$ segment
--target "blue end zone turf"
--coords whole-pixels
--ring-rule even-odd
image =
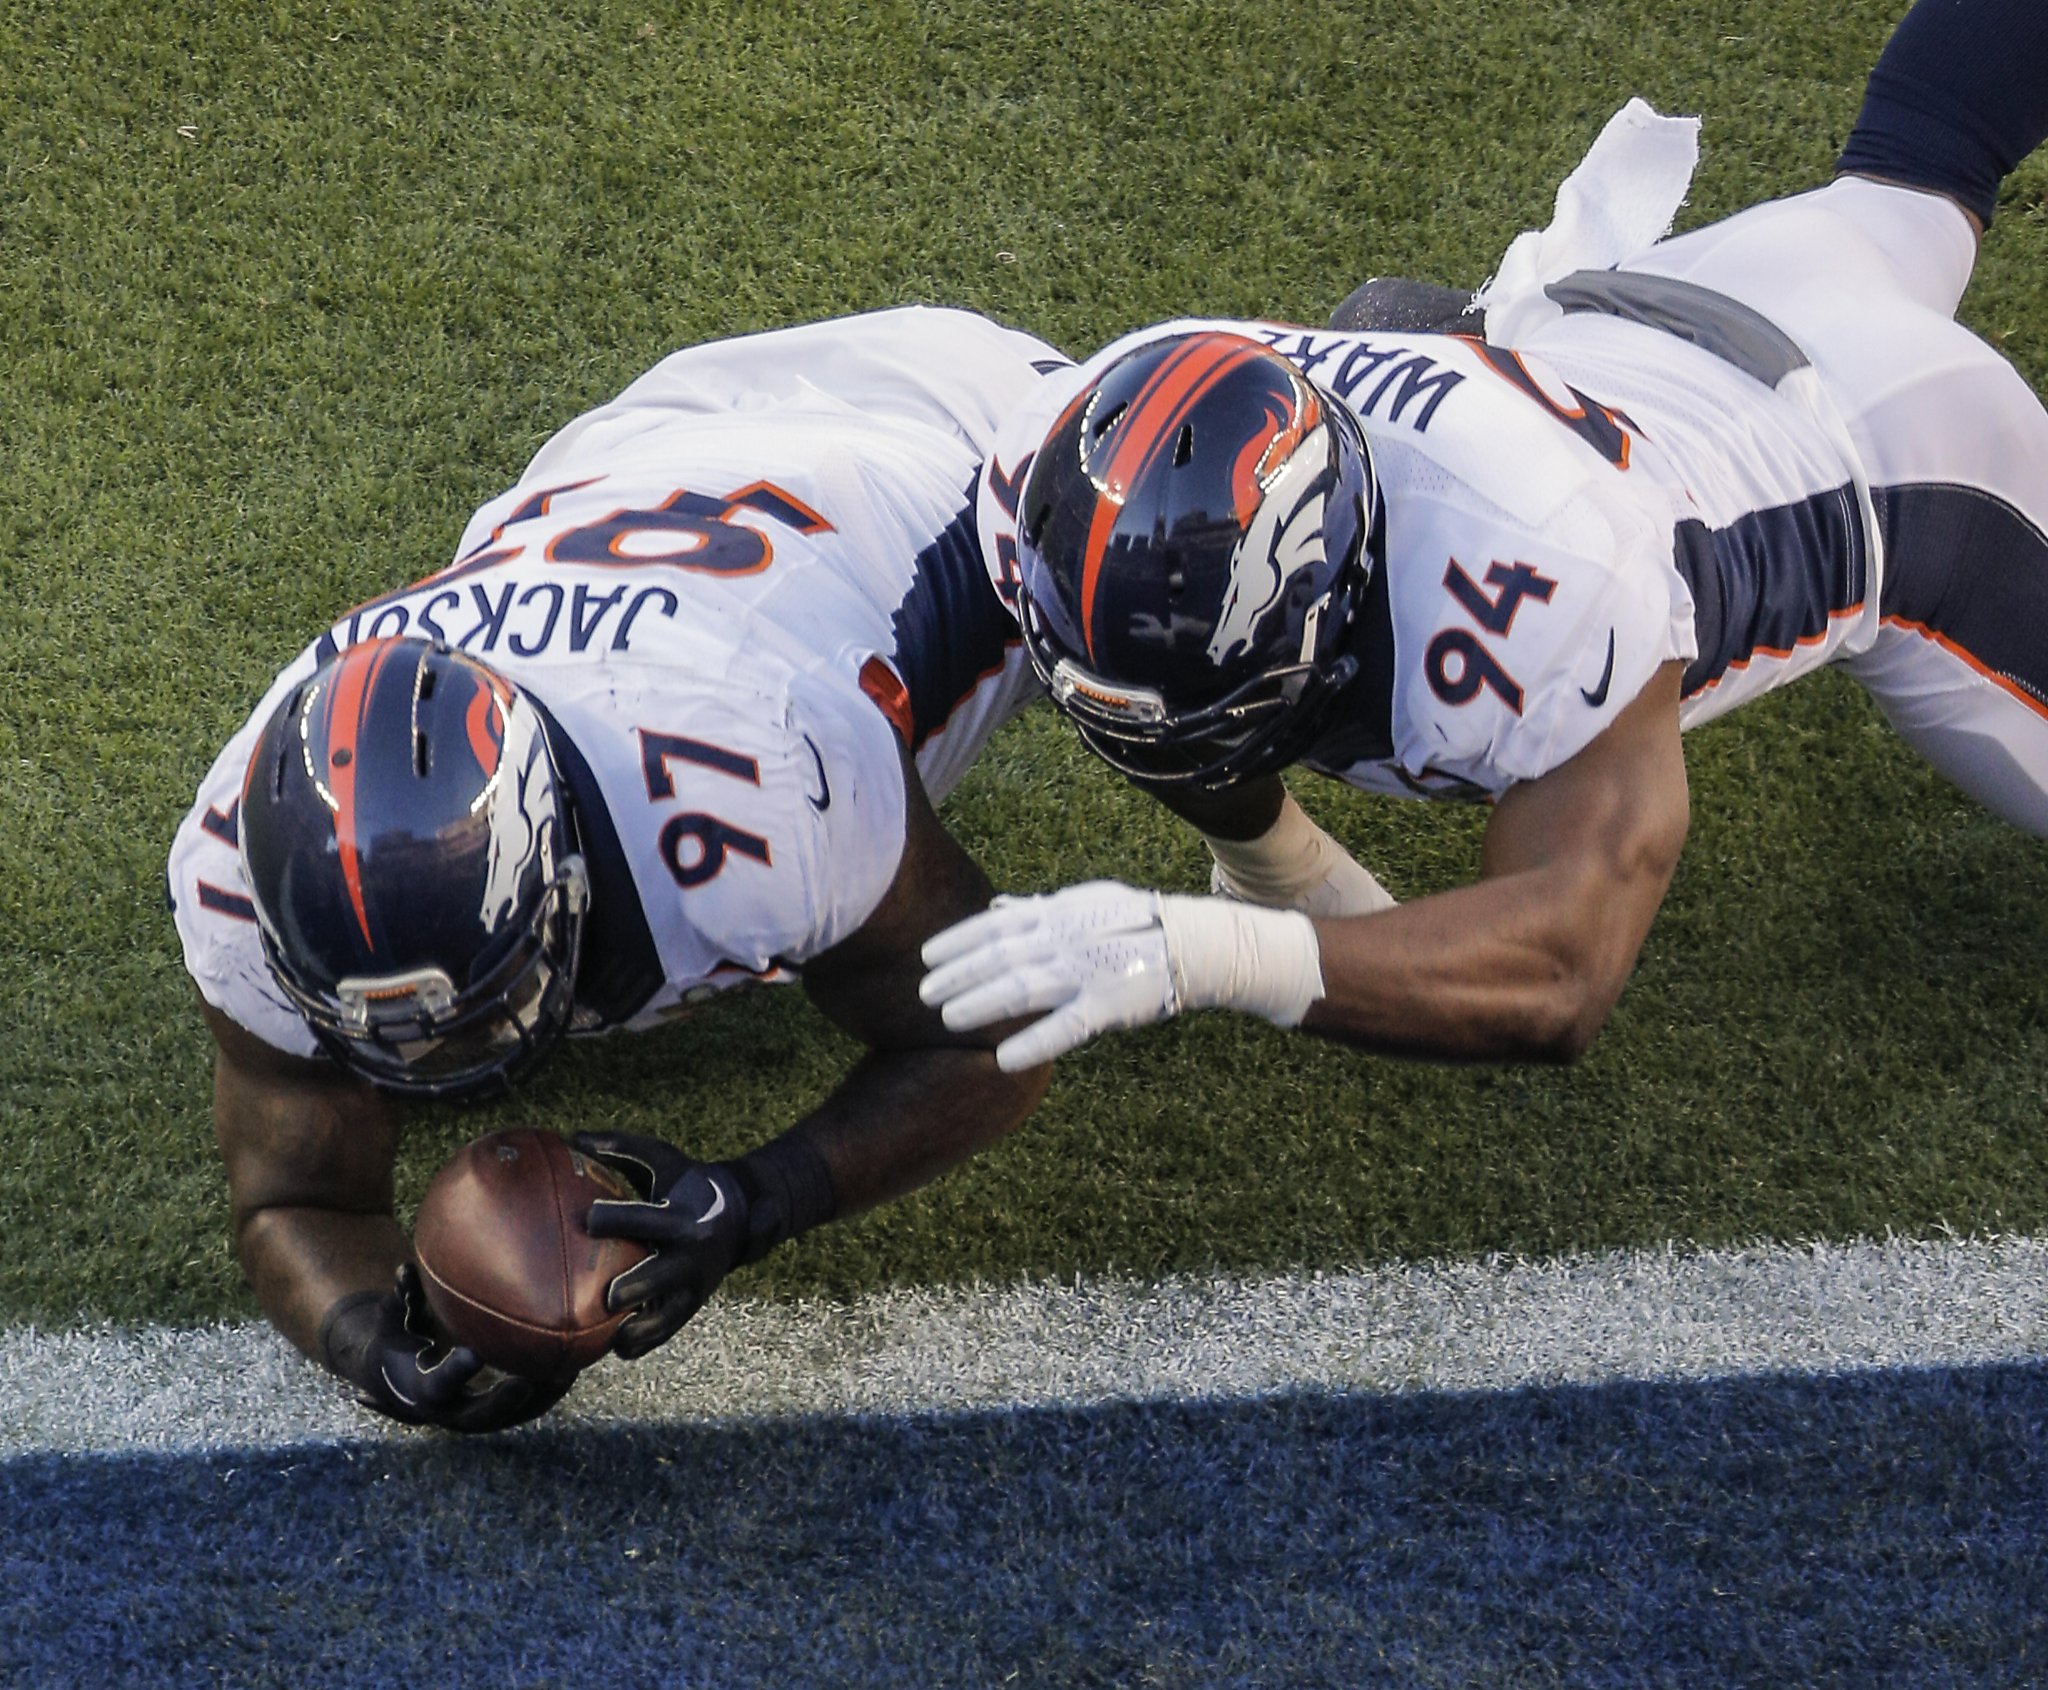
[[[1356,1686],[1368,1684],[2004,1684],[2048,1682],[2048,1366],[1403,1397],[1290,1396],[1250,1403],[527,1435],[487,1444],[427,1439],[191,1460],[36,1457],[1,1466],[0,1682],[22,1687],[116,1681],[168,1685],[596,1684],[690,1686],[1093,1684]]]

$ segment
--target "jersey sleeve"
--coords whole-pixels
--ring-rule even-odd
[[[1018,510],[1023,486],[1034,463],[1037,450],[1065,408],[1082,391],[1096,360],[1085,369],[1074,368],[1058,372],[1043,382],[1002,421],[987,457],[976,495],[976,536],[984,565],[999,597],[1014,617],[1018,611],[1019,562],[1017,544]]]
[[[273,1048],[294,1056],[316,1056],[320,1048],[304,1020],[284,997],[264,960],[254,908],[243,873],[239,845],[241,791],[249,758],[278,697],[311,666],[307,658],[286,671],[257,710],[216,759],[175,836],[167,868],[167,891],[187,970],[205,1002]]]
[[[1445,560],[1438,568],[1410,571],[1395,580],[1397,669],[1396,752],[1404,768],[1418,778],[1440,777],[1496,795],[1515,784],[1542,777],[1580,752],[1628,706],[1664,662],[1678,655],[1669,586],[1669,537],[1632,506],[1585,506],[1554,525],[1551,537],[1498,535],[1498,545],[1473,547],[1469,526],[1425,500],[1408,512],[1415,555]]]
[[[797,833],[805,877],[811,888],[809,929],[783,952],[797,965],[828,951],[858,931],[876,911],[894,881],[905,847],[906,776],[901,740],[878,704],[811,675],[794,691],[792,709],[794,775],[807,825]]]

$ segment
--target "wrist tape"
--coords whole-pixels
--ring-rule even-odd
[[[748,1237],[736,1266],[757,1261],[777,1245],[835,1217],[838,1201],[830,1170],[822,1154],[809,1139],[788,1133],[728,1164],[748,1202]]]
[[[1214,889],[1253,904],[1306,910],[1319,915],[1356,915],[1391,907],[1396,901],[1376,877],[1303,812],[1291,794],[1286,795],[1274,824],[1253,840],[1230,840],[1204,835],[1216,865]]]
[[[1231,840],[1203,835],[1213,857],[1233,886],[1252,902],[1280,906],[1326,879],[1334,842],[1300,807],[1291,793],[1287,793],[1273,826],[1252,840]]]
[[[1324,993],[1317,936],[1312,921],[1300,912],[1269,909],[1222,899],[1164,895],[1158,899],[1177,1011],[1208,1007],[1230,1008],[1258,1015],[1281,1026],[1294,1027]]]

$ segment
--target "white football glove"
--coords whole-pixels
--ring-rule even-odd
[[[1286,1026],[1295,1026],[1323,991],[1315,932],[1307,916],[1215,899],[1164,895],[1104,879],[1038,897],[997,899],[990,909],[932,936],[921,952],[929,972],[919,988],[922,1001],[940,1008],[946,1026],[961,1031],[1036,1012],[1051,1012],[997,1046],[998,1066],[1011,1073],[1052,1060],[1107,1031],[1134,1028],[1198,1007],[1233,1007]]]
[[[1266,907],[1299,910],[1313,917],[1342,917],[1366,914],[1394,907],[1396,901],[1384,886],[1336,840],[1305,815],[1290,792],[1272,826],[1255,840],[1235,841],[1204,835],[1213,857],[1210,885],[1212,894]]]

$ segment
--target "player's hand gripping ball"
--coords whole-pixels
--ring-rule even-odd
[[[447,1333],[493,1367],[531,1379],[559,1381],[571,1377],[606,1352],[629,1310],[607,1311],[605,1293],[614,1279],[650,1254],[646,1245],[620,1238],[592,1239],[584,1225],[593,1200],[634,1196],[620,1175],[551,1132],[522,1129],[487,1134],[459,1150],[432,1180],[416,1216],[414,1246],[428,1308]]]

